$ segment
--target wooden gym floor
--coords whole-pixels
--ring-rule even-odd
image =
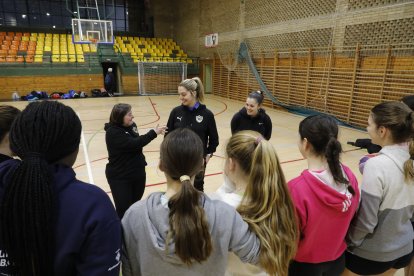
[[[64,104],[72,107],[80,117],[83,126],[82,137],[79,154],[74,167],[78,178],[83,181],[93,183],[107,192],[111,196],[110,190],[105,175],[105,166],[107,162],[107,149],[106,151],[104,125],[108,120],[113,105],[117,103],[128,103],[132,105],[132,109],[140,134],[144,134],[158,124],[162,125],[166,124],[170,111],[180,103],[177,94],[167,96],[136,96],[105,98],[96,98],[60,100]],[[307,166],[306,162],[301,155],[297,147],[298,135],[298,124],[304,117],[281,111],[267,108],[266,111],[272,119],[273,129],[271,141],[277,152],[287,180],[294,178]],[[233,114],[243,107],[244,103],[215,96],[207,95],[205,102],[207,106],[215,115],[219,136],[220,143],[214,156],[207,165],[205,180],[205,190],[207,194],[213,192],[221,185],[226,143],[231,134],[230,123]],[[148,165],[146,169],[147,173],[147,186],[145,191],[144,198],[151,192],[166,190],[164,174],[157,169],[159,154],[159,148],[163,136],[159,136],[144,148],[144,152]],[[350,141],[354,141],[358,138],[368,138],[367,132],[341,126],[339,136],[344,152],[342,156],[342,162],[353,170],[360,182],[361,178],[358,168],[359,159],[368,152],[346,144]],[[29,102],[0,102],[0,104],[8,104],[23,109]],[[401,270],[395,275],[403,275]]]
[[[63,103],[73,108],[81,118],[83,129],[79,154],[74,167],[78,178],[86,182],[92,182],[100,187],[110,194],[110,190],[105,177],[105,166],[107,162],[107,150],[106,150],[104,125],[108,120],[113,105],[117,103],[128,103],[132,105],[132,111],[140,134],[144,134],[158,124],[165,125],[172,108],[180,104],[178,96],[174,95],[167,96],[138,96],[103,98],[95,98],[60,100]],[[273,129],[271,141],[277,151],[280,160],[287,180],[299,175],[302,170],[306,168],[306,162],[301,155],[297,147],[298,135],[298,124],[304,117],[281,111],[267,108],[266,111],[272,119]],[[205,103],[210,110],[215,114],[220,144],[207,166],[205,181],[205,189],[207,193],[215,191],[222,183],[222,173],[223,169],[226,143],[231,134],[230,123],[233,114],[243,107],[244,103],[215,96],[207,95]],[[148,165],[146,169],[147,173],[147,186],[144,197],[152,192],[165,190],[165,177],[157,168],[159,156],[159,147],[164,136],[159,136],[145,147],[144,152]],[[341,126],[339,138],[342,143],[344,153],[342,157],[343,163],[350,167],[360,181],[361,177],[358,168],[359,158],[367,152],[346,144],[347,141],[355,141],[355,139],[368,137],[366,132]],[[6,102],[0,103],[13,105],[20,109],[24,108],[29,102]]]

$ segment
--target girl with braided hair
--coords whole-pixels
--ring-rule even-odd
[[[233,254],[229,254],[229,263],[227,271],[230,275],[276,275],[287,275],[289,263],[295,254],[298,236],[297,225],[295,219],[295,211],[283,173],[274,147],[259,132],[243,130],[238,132],[231,137],[226,147],[226,159],[224,168],[225,182],[229,185],[222,185],[213,196],[235,207],[242,217],[249,225],[251,230],[261,239],[260,268],[247,264],[242,264]]]
[[[219,139],[214,114],[202,103],[204,100],[204,87],[201,80],[197,77],[191,79],[187,79],[181,82],[178,87],[178,92],[181,105],[173,109],[170,114],[167,124],[167,130],[170,132],[178,128],[188,128],[194,131],[200,138],[203,143],[204,169],[198,173],[194,181],[194,187],[198,190],[204,192],[204,182],[205,168],[216,149],[219,144]]]
[[[124,238],[124,246],[122,264],[122,276],[139,275],[224,275],[227,262],[228,251],[232,251],[244,261],[254,264],[258,262],[260,243],[256,235],[249,231],[248,226],[242,219],[235,209],[221,201],[211,200],[204,194],[196,190],[192,184],[196,175],[203,167],[203,145],[201,140],[192,130],[182,128],[170,132],[163,141],[160,148],[160,154],[159,169],[164,172],[167,180],[167,189],[165,193],[153,193],[146,199],[138,202],[131,206],[122,219]]]
[[[340,163],[341,145],[338,139],[338,127],[334,118],[326,115],[314,115],[306,118],[300,122],[298,147],[300,152],[307,161],[308,167],[296,178],[287,183],[295,206],[299,225],[300,236],[297,253],[289,268],[289,276],[311,275],[315,276],[330,275],[340,275],[345,268],[345,254],[346,246],[345,237],[349,226],[358,206],[359,198],[358,180],[349,168]]]
[[[12,124],[17,115],[20,113],[20,110],[15,107],[7,105],[0,105],[0,163],[7,160],[11,159],[13,154],[11,151],[10,147],[9,138],[9,132]]]
[[[98,187],[77,180],[72,166],[78,154],[81,132],[81,121],[71,108],[58,102],[42,101],[29,104],[16,119],[10,131],[10,145],[12,150],[21,160],[11,160],[3,162],[0,166],[0,264],[0,272],[9,275],[109,275],[118,276],[120,263],[121,231],[119,219],[107,194]]]
[[[356,217],[349,228],[348,237],[348,251],[346,255],[346,264],[347,270],[344,275],[392,275],[399,269],[408,265],[412,258],[414,232],[411,223],[414,217],[414,144],[413,140],[414,130],[414,112],[405,104],[401,102],[384,102],[373,107],[368,118],[367,131],[373,143],[381,146],[382,148],[378,155],[369,159],[365,164],[361,188],[361,203]]]

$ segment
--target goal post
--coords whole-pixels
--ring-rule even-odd
[[[187,63],[183,62],[143,62],[139,61],[138,64],[138,81],[139,95],[156,95],[177,94],[177,88],[180,82],[187,78]]]

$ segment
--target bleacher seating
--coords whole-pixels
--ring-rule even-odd
[[[60,63],[75,62],[85,63],[84,52],[96,52],[96,45],[91,46],[87,45],[74,44],[72,41],[72,35],[68,34],[35,33],[8,32],[0,32],[0,63],[8,62],[9,63],[25,63],[43,63],[43,59],[44,55],[51,56],[51,61]]]
[[[85,63],[85,53],[97,53],[97,46],[94,44],[73,44],[71,34],[64,34],[17,32],[0,32],[0,63],[42,63],[46,60],[53,63]],[[119,52],[123,55],[130,56],[133,62],[143,61],[158,62],[183,62],[192,63],[192,59],[171,39],[163,38],[149,38],[125,36],[115,36],[114,47],[115,52]]]
[[[192,59],[188,57],[176,42],[169,38],[149,38],[125,36],[115,36],[114,48],[117,52],[119,48],[119,50],[122,54],[126,55],[130,55],[134,62],[142,61],[157,62],[183,62],[192,63]]]

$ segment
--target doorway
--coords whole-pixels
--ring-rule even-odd
[[[205,87],[205,92],[208,93],[212,93],[212,65],[210,64],[204,64],[204,80],[203,80]]]
[[[114,74],[115,86],[116,87],[115,91],[113,91],[115,95],[119,95],[121,91],[120,87],[119,83],[120,84],[121,73],[119,69],[119,64],[116,62],[102,62],[103,76],[104,80],[109,68],[112,68],[112,73]]]

